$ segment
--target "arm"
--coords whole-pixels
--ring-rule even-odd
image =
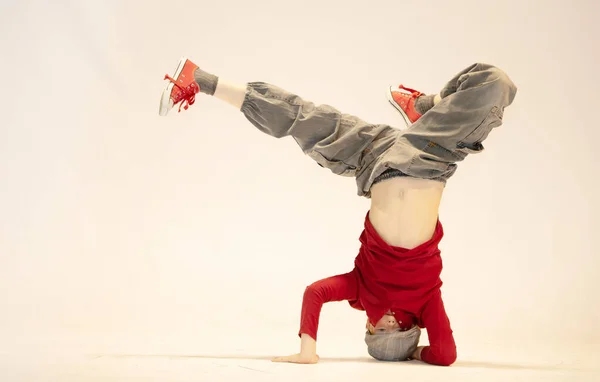
[[[422,320],[423,324],[427,330],[430,345],[418,348],[414,353],[412,358],[421,360],[427,363],[442,366],[449,366],[454,363],[457,357],[456,350],[456,346],[449,320],[447,316],[441,296],[441,292],[437,292],[434,296],[427,304],[424,309],[422,315]]]
[[[319,360],[316,351],[316,343],[320,314],[323,304],[327,302],[335,301],[352,300],[357,298],[357,285],[354,272],[344,274],[335,276],[320,280],[307,287],[304,293],[302,307],[301,319],[299,335],[301,339],[301,346],[300,353],[290,356],[276,358],[272,361],[279,362],[306,363],[315,363]]]

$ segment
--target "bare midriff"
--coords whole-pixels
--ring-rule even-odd
[[[389,245],[410,249],[414,248],[431,239],[437,224],[441,199],[445,185],[441,182],[425,179],[406,177],[397,177],[375,184],[371,189],[371,207],[369,215],[369,219],[378,233]]]

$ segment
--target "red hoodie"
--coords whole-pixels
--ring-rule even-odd
[[[306,288],[303,301],[300,333],[306,333],[316,340],[320,313],[323,304],[327,302],[347,300],[353,308],[365,311],[373,325],[382,318],[387,311],[391,310],[402,328],[408,329],[414,324],[427,329],[430,345],[424,348],[421,354],[422,361],[432,364],[447,366],[456,361],[456,347],[449,321],[443,303],[440,290],[442,283],[440,276],[442,269],[442,262],[438,245],[443,236],[443,229],[439,220],[432,238],[418,247],[411,249],[390,246],[380,237],[371,223],[367,212],[364,229],[360,237],[361,247],[358,255],[355,260],[355,267],[351,272],[319,280]]]

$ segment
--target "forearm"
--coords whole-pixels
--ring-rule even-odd
[[[432,355],[431,350],[432,350],[431,346],[419,346],[413,353],[411,357],[413,359],[422,361],[426,363],[437,365],[443,365],[439,361],[437,355]]]
[[[308,364],[317,363],[319,358],[316,352],[316,343],[320,312],[324,303],[331,301],[339,301],[356,298],[356,285],[353,273],[348,273],[327,278],[314,283],[306,288],[303,298],[300,329],[298,333],[301,339],[301,348],[299,353],[286,357],[278,357],[273,361],[280,362],[287,362]]]
[[[449,366],[454,363],[457,357],[456,346],[449,320],[447,316],[440,293],[428,303],[423,312],[423,321],[424,325],[427,329],[429,340],[429,346],[422,347],[419,351],[418,358],[424,362],[434,365],[443,366]]]
[[[457,357],[456,348],[453,344],[451,345],[449,344],[444,347],[434,346],[426,346],[422,348],[419,354],[420,360],[427,363],[434,365],[441,366],[450,366],[455,362]]]
[[[341,301],[356,298],[356,283],[354,275],[351,271],[350,273],[335,276],[320,280],[307,287],[304,292],[302,304],[299,335],[301,338],[305,335],[309,336],[313,341],[317,341],[320,314],[323,304],[332,301]]]

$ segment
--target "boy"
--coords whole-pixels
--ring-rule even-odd
[[[483,143],[491,130],[501,125],[504,109],[513,102],[517,89],[506,74],[494,66],[479,63],[469,66],[451,79],[438,94],[427,95],[403,86],[389,90],[389,98],[410,127],[404,132],[387,125],[368,123],[354,116],[342,113],[328,105],[316,105],[278,87],[260,81],[237,86],[203,70],[189,60],[182,58],[173,76],[164,76],[170,81],[162,95],[159,114],[165,115],[177,104],[186,109],[195,102],[196,93],[201,92],[225,101],[241,112],[258,130],[277,138],[292,136],[306,155],[335,174],[355,177],[359,196],[371,198],[371,207],[365,219],[364,230],[360,236],[361,246],[353,271],[315,282],[304,293],[300,330],[301,348],[299,354],[273,359],[278,362],[314,363],[318,361],[316,346],[318,323],[322,305],[327,302],[347,300],[353,308],[366,311],[368,319],[365,341],[370,355],[379,360],[394,361],[418,359],[431,364],[449,366],[456,360],[456,347],[441,295],[441,279],[442,262],[438,245],[443,236],[443,229],[437,215],[446,181],[455,173],[458,161],[484,150]],[[427,328],[430,345],[418,347],[420,328]]]

